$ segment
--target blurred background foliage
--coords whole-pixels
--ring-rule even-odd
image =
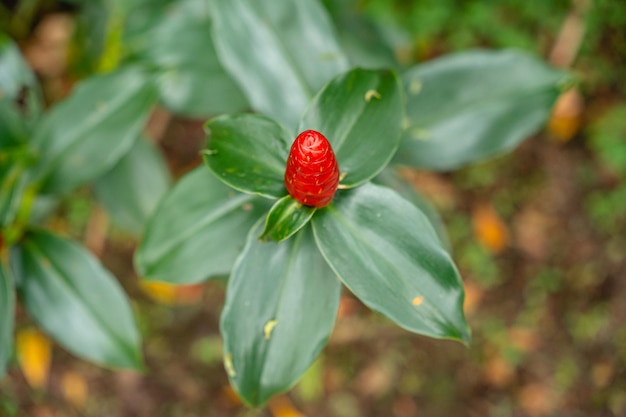
[[[351,61],[364,65],[405,67],[451,52],[472,47],[519,48],[535,53],[558,67],[570,68],[579,80],[578,88],[562,96],[546,129],[510,154],[453,172],[436,174],[406,169],[402,174],[435,203],[445,221],[466,288],[466,310],[474,337],[469,350],[455,343],[432,340],[407,333],[362,306],[348,292],[343,296],[337,326],[326,350],[295,389],[258,411],[244,408],[231,390],[222,366],[218,322],[225,289],[221,282],[182,287],[139,282],[131,266],[136,239],[110,221],[85,187],[65,198],[49,226],[85,242],[118,277],[132,299],[145,341],[146,373],[112,372],[73,358],[33,329],[25,311],[18,309],[17,354],[7,377],[0,381],[0,415],[5,416],[334,416],[341,417],[362,416],[624,416],[626,410],[626,191],[626,8],[620,0],[483,1],[324,0]],[[152,41],[143,30],[171,1],[99,1],[15,0],[0,4],[0,27],[16,40],[42,83],[47,104],[61,100],[77,80],[135,59],[136,44]],[[204,137],[199,119],[174,116],[159,108],[146,128],[165,154],[174,178],[196,165]]]

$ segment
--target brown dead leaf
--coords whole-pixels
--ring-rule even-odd
[[[546,383],[530,383],[521,388],[517,396],[519,407],[528,415],[532,417],[540,417],[550,415],[558,406],[556,395]]]
[[[486,202],[475,207],[472,214],[473,227],[475,235],[480,244],[484,246],[488,251],[494,254],[499,253],[507,247],[509,240],[509,230],[493,207]]]
[[[72,371],[67,371],[62,375],[61,386],[63,394],[67,401],[77,408],[82,408],[86,401],[88,394],[88,387],[86,381],[79,373]]]
[[[548,254],[550,230],[552,226],[552,220],[543,212],[531,207],[528,207],[519,212],[515,217],[514,222],[514,227],[516,246],[522,250],[527,255],[538,260],[544,260]]]
[[[483,368],[483,376],[490,385],[500,388],[506,387],[510,385],[515,375],[515,368],[499,354],[492,354],[487,360]]]
[[[508,339],[511,345],[516,349],[521,352],[526,353],[534,351],[538,347],[539,343],[539,338],[535,329],[520,327],[513,327],[508,330]]]
[[[600,389],[606,388],[609,384],[614,376],[615,370],[613,366],[609,362],[605,361],[601,361],[601,362],[594,364],[592,370],[592,380],[595,386]]]
[[[393,379],[390,371],[382,365],[375,363],[365,369],[357,375],[356,384],[357,389],[363,396],[370,397],[370,396],[377,397],[382,396],[390,390],[392,385]]]

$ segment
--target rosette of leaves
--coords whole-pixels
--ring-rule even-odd
[[[207,167],[200,167],[183,178],[163,200],[148,225],[136,257],[137,266],[146,279],[180,283],[194,282],[229,273],[226,302],[221,317],[225,367],[231,382],[246,404],[263,405],[271,396],[292,386],[317,356],[328,339],[335,322],[342,284],[363,302],[407,330],[427,336],[469,342],[469,331],[463,315],[463,288],[457,269],[426,215],[418,207],[392,189],[370,182],[390,162],[400,144],[404,111],[401,83],[393,71],[354,69],[336,76],[313,98],[294,131],[265,116],[249,114],[226,115],[213,119],[206,124],[209,143],[203,157]],[[310,129],[324,133],[333,147],[342,174],[341,188],[327,207],[317,209],[301,205],[287,194],[283,180],[289,149],[298,132]]]

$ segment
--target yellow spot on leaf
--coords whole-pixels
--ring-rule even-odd
[[[416,95],[421,91],[422,87],[422,83],[420,80],[416,79],[415,79],[410,83],[409,87],[409,91],[412,95]]]
[[[264,336],[266,340],[269,340],[271,336],[271,333],[278,323],[276,320],[269,320],[264,327]]]
[[[418,297],[414,297],[412,301],[413,306],[417,306],[416,307],[422,304],[424,300],[424,297],[422,296],[416,296]]]
[[[51,358],[51,343],[47,336],[35,329],[26,329],[17,333],[16,340],[16,350],[19,364],[26,379],[29,385],[34,388],[42,388],[46,385],[49,373]]]
[[[234,378],[236,376],[236,372],[233,365],[232,359],[232,355],[229,353],[224,356],[224,366],[226,371],[230,378]]]
[[[366,102],[370,102],[372,99],[373,98],[380,99],[381,97],[380,93],[378,91],[374,90],[368,90],[365,94],[365,100]]]
[[[429,138],[429,134],[427,130],[418,128],[413,128],[415,129],[411,129],[410,133],[412,138],[418,140],[426,140]]]
[[[63,394],[66,399],[77,408],[82,408],[87,398],[88,392],[88,388],[85,379],[79,374],[73,371],[68,371],[63,374],[61,382]]]

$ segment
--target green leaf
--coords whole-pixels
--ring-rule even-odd
[[[6,372],[7,365],[13,350],[13,331],[15,311],[15,290],[13,280],[9,271],[5,269],[4,264],[0,263],[0,381]]]
[[[273,395],[289,389],[313,362],[327,341],[333,327],[338,308],[341,286],[317,249],[309,227],[305,228],[291,239],[281,243],[257,241],[263,225],[260,221],[251,231],[245,248],[238,260],[228,283],[226,300],[221,319],[221,329],[224,347],[224,363],[232,385],[246,403],[255,406],[263,404]]]
[[[160,152],[150,140],[145,138],[139,138],[128,153],[108,172],[96,181],[94,189],[97,199],[102,203],[113,220],[117,225],[132,233],[139,234],[142,230],[148,218],[168,188],[171,181],[167,164]]]
[[[21,205],[23,196],[27,185],[28,176],[26,175],[27,165],[27,161],[10,155],[0,154],[0,226],[4,227],[10,225],[15,219]]]
[[[138,68],[127,68],[109,74],[93,77],[81,83],[68,98],[54,107],[37,127],[32,143],[39,148],[40,156],[37,175],[42,183],[42,193],[62,193],[93,180],[114,166],[129,149],[139,135],[156,100],[155,88],[149,75]]]
[[[9,226],[13,221],[21,204],[23,193],[28,181],[27,170],[33,162],[35,158],[27,143],[28,137],[28,128],[17,110],[6,100],[0,99],[0,226]]]
[[[15,104],[18,99],[22,99],[22,104],[25,115],[29,117],[35,117],[39,115],[42,109],[42,99],[38,83],[34,74],[22,56],[17,46],[7,35],[0,33],[0,100],[6,100]]]
[[[307,109],[300,122],[298,132],[310,129],[317,130],[327,137],[333,148],[342,174],[341,184],[345,187],[354,187],[372,178],[385,167],[396,151],[400,143],[404,110],[402,89],[394,72],[354,69],[333,79],[316,97]]]
[[[446,228],[438,212],[426,198],[419,193],[417,189],[400,175],[397,170],[387,166],[374,180],[375,184],[383,185],[394,190],[418,208],[427,217],[437,234],[442,244],[448,252],[451,252],[452,247],[448,236]]]
[[[297,232],[309,222],[316,210],[312,207],[304,206],[289,195],[288,195],[277,201],[271,209],[267,216],[265,224],[265,228],[260,238],[262,240],[273,240],[277,242],[287,239]]]
[[[256,194],[269,198],[280,198],[287,194],[284,183],[284,174],[291,144],[295,138],[285,128],[269,118],[258,115],[243,114],[239,115],[226,115],[213,119],[206,124],[206,129],[209,140],[209,144],[203,156],[206,164],[216,176],[226,184],[235,189],[243,192]]]
[[[210,115],[244,110],[248,107],[246,99],[240,89],[222,67],[218,60],[212,38],[210,17],[206,0],[186,0],[172,5],[162,19],[156,20],[153,27],[147,34],[146,41],[138,52],[140,59],[146,60],[156,67],[159,74],[158,83],[161,100],[166,107],[175,113],[191,117],[202,117]]]
[[[58,342],[71,352],[83,358],[109,367],[140,369],[142,365],[139,334],[128,299],[117,281],[92,255],[79,245],[63,238],[43,231],[32,231],[23,241],[15,259],[19,273],[18,288],[24,305],[33,319]]]
[[[565,73],[552,68],[533,57],[519,51],[503,51],[497,52],[478,50],[454,54],[419,65],[405,73],[403,78],[408,97],[407,108],[408,124],[397,160],[401,163],[438,170],[447,170],[509,151],[544,125],[566,77]]]
[[[224,185],[209,172],[205,167],[201,166],[185,176],[163,198],[147,225],[135,258],[136,268],[146,280],[162,281],[179,284],[200,282],[210,277],[229,273],[237,256],[243,247],[249,229],[262,215],[267,209],[267,202],[255,196],[236,193]]]
[[[295,127],[301,114],[313,95],[333,77],[347,68],[347,62],[337,43],[330,20],[322,6],[315,0],[275,0],[270,3],[253,0],[217,0],[209,3],[214,22],[213,31],[217,51],[221,62],[239,84],[254,109],[279,121],[291,129]]]
[[[462,310],[464,293],[462,284],[454,263],[442,245],[426,216],[417,208],[390,189],[368,183],[358,188],[338,194],[332,204],[317,212],[311,221],[317,244],[323,256],[345,285],[362,301],[372,309],[381,313],[405,329],[431,337],[452,339],[469,342],[469,332]]]
[[[0,150],[4,151],[7,148],[23,144],[30,138],[30,133],[27,124],[20,114],[18,109],[7,100],[0,97]]]
[[[334,25],[337,30],[337,36],[341,46],[348,58],[350,63],[354,66],[369,68],[395,68],[399,66],[394,52],[400,42],[408,45],[408,34],[403,33],[399,26],[384,23],[370,17],[352,2],[340,1],[342,2],[324,2],[333,20]]]

